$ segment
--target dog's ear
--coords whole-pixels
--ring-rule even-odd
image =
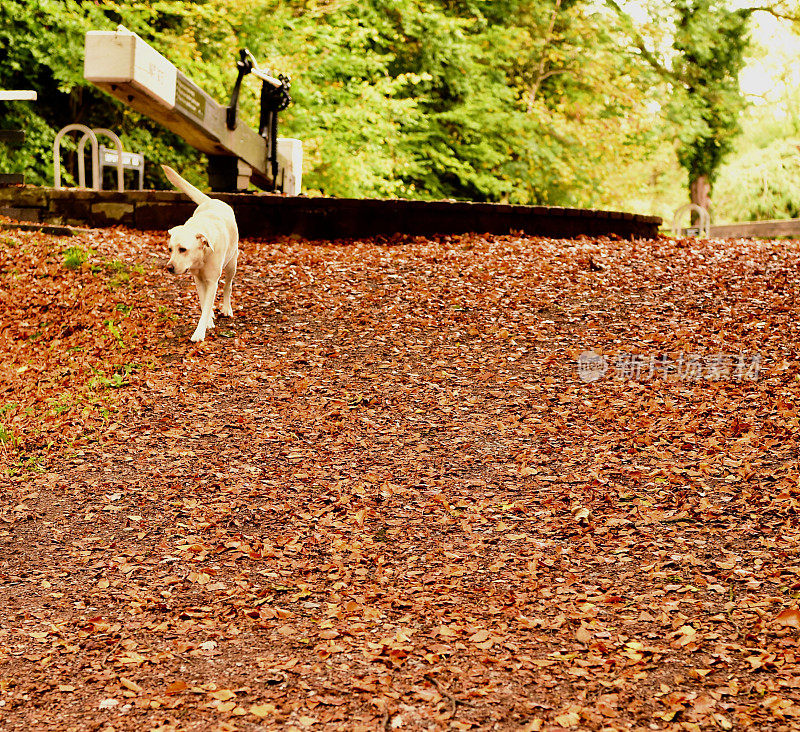
[[[178,230],[180,228],[177,226],[168,230],[168,234],[173,237]]]
[[[207,247],[213,252],[214,248],[207,237],[201,233],[197,233],[196,238],[200,245]]]

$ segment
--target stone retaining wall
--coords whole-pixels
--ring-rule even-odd
[[[661,218],[614,212],[564,208],[441,201],[377,200],[289,197],[259,193],[239,194],[214,194],[235,208],[241,236],[247,238],[294,234],[311,239],[355,238],[402,233],[418,235],[465,233],[469,232],[502,234],[517,231],[540,236],[570,238],[581,235],[653,238],[657,234]],[[60,190],[22,186],[0,189],[0,214],[25,222],[97,228],[122,225],[142,230],[166,230],[185,221],[196,206],[178,191],[132,191],[124,193],[73,189]]]

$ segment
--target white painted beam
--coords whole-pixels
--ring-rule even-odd
[[[37,101],[37,92],[32,90],[0,90],[0,101]]]

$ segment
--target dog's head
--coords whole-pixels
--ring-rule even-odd
[[[169,230],[170,239],[169,243],[170,257],[166,267],[169,272],[180,275],[188,271],[193,271],[201,269],[207,253],[213,251],[213,247],[208,238],[204,235],[185,225],[180,225]]]

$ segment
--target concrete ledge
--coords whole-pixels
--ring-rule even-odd
[[[357,238],[402,233],[415,235],[454,234],[471,232],[501,234],[519,231],[527,234],[557,238],[572,238],[582,235],[651,238],[656,237],[661,218],[620,212],[568,208],[443,201],[389,200],[289,197],[259,193],[215,194],[234,208],[242,238],[253,238],[295,234],[311,239]],[[185,221],[196,206],[178,191],[134,191],[122,193],[107,191],[42,189],[26,186],[0,190],[0,213],[18,219],[23,212],[27,220],[60,225],[99,227],[123,225],[142,230],[166,230]]]

